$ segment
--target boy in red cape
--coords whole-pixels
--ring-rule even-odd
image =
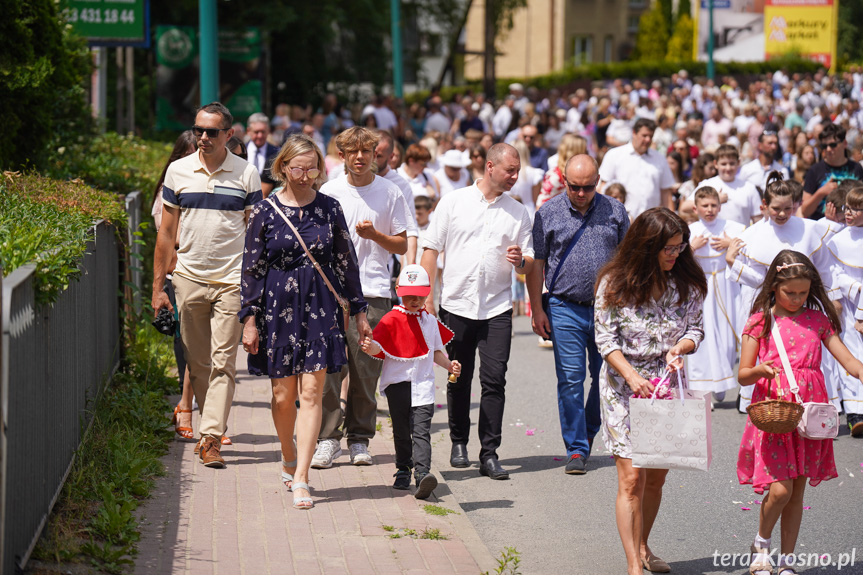
[[[461,371],[461,364],[448,359],[443,347],[453,338],[453,332],[424,310],[425,301],[431,289],[428,273],[419,265],[408,265],[403,268],[398,280],[397,294],[403,302],[385,315],[373,330],[373,338],[366,338],[361,345],[362,351],[384,361],[379,388],[387,396],[393,428],[397,470],[393,488],[409,490],[412,467],[416,482],[416,499],[427,499],[439,482],[430,472],[431,455],[430,426],[434,408],[434,363],[443,367],[457,377]]]

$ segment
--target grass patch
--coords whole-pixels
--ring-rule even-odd
[[[392,539],[397,539],[405,537],[415,539],[442,540],[448,540],[448,536],[442,534],[440,530],[435,528],[427,528],[421,532],[410,528],[398,528],[388,525],[382,525],[382,528],[389,533],[388,537]]]
[[[54,563],[87,563],[107,573],[124,573],[129,571],[140,535],[133,512],[150,493],[156,477],[165,472],[159,459],[166,451],[173,433],[165,414],[171,410],[165,394],[176,392],[176,381],[165,374],[172,358],[169,338],[160,335],[149,325],[142,323],[134,331],[135,338],[128,346],[124,364],[96,405],[92,428],[77,453],[75,462],[33,556],[40,561]]]
[[[449,514],[457,514],[459,513],[448,508],[436,505],[428,504],[423,506],[423,510],[428,514],[438,516],[445,516]]]
[[[375,428],[377,432],[381,432],[382,430],[382,424],[379,420],[378,422],[376,422]]]

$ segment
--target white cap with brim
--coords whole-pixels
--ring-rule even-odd
[[[431,290],[430,281],[428,274],[422,266],[415,264],[411,264],[404,267],[399,276],[397,294],[399,297],[412,296],[428,296]]]
[[[455,149],[451,149],[444,153],[439,159],[439,163],[443,166],[454,168],[463,168],[467,166],[465,162],[464,155],[459,151]]]

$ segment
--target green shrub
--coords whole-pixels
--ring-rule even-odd
[[[0,107],[3,111],[3,137],[0,141],[0,169],[17,169],[21,167],[43,167],[50,141],[66,141],[73,136],[90,133],[92,123],[84,85],[92,67],[86,41],[74,36],[59,13],[60,2],[53,0],[9,0],[2,3],[3,13],[0,19]]]
[[[79,179],[89,185],[102,190],[125,194],[138,190],[146,197],[147,212],[154,188],[172,149],[171,144],[146,140],[132,136],[125,136],[112,132],[90,138],[73,138],[51,152],[46,174],[58,179]]]
[[[35,286],[37,303],[44,304],[52,303],[80,272],[78,266],[89,239],[93,238],[93,225],[96,220],[104,219],[121,229],[126,221],[124,207],[117,196],[95,190],[77,182],[62,182],[35,175],[18,176],[7,172],[0,181],[0,262],[6,275],[22,265],[33,262],[36,266]]]

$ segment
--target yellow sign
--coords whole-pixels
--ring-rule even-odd
[[[837,14],[838,2],[822,3],[817,6],[806,6],[804,1],[791,2],[787,0],[775,0],[764,7],[765,58],[782,55],[792,51],[819,62],[830,69],[834,66],[836,57]]]

